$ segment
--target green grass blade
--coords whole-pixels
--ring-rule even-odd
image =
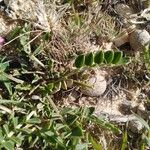
[[[127,142],[128,138],[127,137],[127,132],[126,130],[123,134],[122,142],[121,149],[122,150],[126,150],[127,144],[128,140]]]
[[[89,142],[91,143],[94,150],[103,150],[102,145],[99,143],[89,134],[88,139],[89,137]]]
[[[150,131],[150,127],[148,123],[142,118],[138,115],[134,113],[133,113],[135,117],[136,117],[138,121],[140,121],[147,130]]]

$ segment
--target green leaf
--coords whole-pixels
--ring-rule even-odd
[[[86,143],[82,143],[84,144],[77,144],[75,150],[88,150],[88,144]]]
[[[48,136],[54,136],[54,132],[50,131],[46,131],[44,134]]]
[[[66,119],[66,123],[69,125],[73,124],[79,117],[77,115],[69,114],[68,114]]]
[[[74,16],[74,20],[75,24],[79,27],[81,26],[81,18],[78,13],[75,13]]]
[[[0,65],[0,71],[3,72],[5,71],[8,66],[9,68],[9,61],[5,61],[7,62],[1,62]]]
[[[17,26],[9,33],[8,40],[9,41],[17,37],[18,34],[20,33],[21,29],[19,26]]]
[[[8,78],[7,78],[5,73],[3,71],[0,75],[0,81],[3,81],[3,83],[7,89],[9,93],[9,95],[12,95],[12,88],[11,81],[10,83]],[[3,69],[4,69],[4,68],[3,67]]]
[[[52,32],[46,32],[45,34],[44,32],[43,38],[45,41],[49,41],[52,35]]]
[[[29,135],[33,133],[33,130],[28,128],[17,128],[16,130],[18,131]]]
[[[52,92],[52,91],[54,87],[54,83],[50,83],[46,85],[48,86],[45,87],[45,91],[48,93]]]
[[[128,140],[127,142],[127,132],[126,130],[123,134],[123,135],[122,141],[121,150],[126,150]]]
[[[138,115],[133,112],[132,112],[137,119],[139,121],[140,121],[147,130],[150,131],[150,127],[148,123],[142,118]]]
[[[2,130],[0,130],[0,142],[4,140],[4,138]]]
[[[91,53],[86,54],[85,59],[85,65],[90,66],[92,66],[94,62],[94,55],[91,51]]]
[[[143,54],[144,62],[148,72],[150,73],[150,44],[149,44],[143,47]]]
[[[21,102],[18,101],[10,100],[0,99],[0,104],[17,104]]]
[[[32,124],[40,124],[41,122],[42,121],[38,118],[32,118],[28,120],[27,119],[27,123]]]
[[[122,57],[121,60],[116,64],[121,65],[125,65],[130,62],[130,58],[128,57]]]
[[[84,108],[84,112],[83,113],[84,117],[88,118],[92,115],[95,110],[95,108],[93,107],[87,107],[89,108]]]
[[[5,73],[0,73],[0,81],[6,82],[10,80],[5,76]]]
[[[113,61],[114,57],[114,52],[112,51],[106,51],[104,54],[105,61],[108,65],[109,64]]]
[[[83,67],[85,61],[85,57],[82,53],[82,55],[80,55],[76,58],[75,62],[75,66],[76,68],[80,68]]]
[[[14,127],[15,129],[18,124],[18,117],[13,117],[12,120]]]
[[[30,35],[31,34],[27,33],[30,29],[30,27],[27,23],[26,25],[25,23],[24,28],[22,28],[22,32],[20,34],[20,39],[19,37],[20,41],[21,46],[22,45],[24,52],[28,53],[26,54],[31,54],[31,46],[29,42],[30,40]]]
[[[18,138],[20,137],[11,136],[10,140],[11,138],[11,142],[12,141],[17,144],[21,144],[22,143],[22,139]]]
[[[65,124],[57,123],[56,126],[56,130],[59,130],[64,129],[68,126]]]
[[[9,95],[12,95],[12,87],[11,82],[7,82],[9,81],[5,82],[4,83],[4,84],[7,89],[9,93]]]
[[[150,137],[145,137],[145,141],[148,146],[150,147]]]
[[[102,147],[103,146],[99,143],[89,134],[88,139],[89,137],[89,141],[92,145],[94,150],[103,150]]]
[[[100,126],[100,127],[110,131],[114,133],[118,133],[118,135],[121,131],[120,132],[119,128],[116,127],[112,124],[106,121],[99,117],[93,116],[90,117],[90,118],[95,124]]]
[[[30,84],[25,83],[23,84],[17,84],[15,87],[15,89],[23,91],[28,91],[32,89],[30,88],[32,88]]]
[[[42,51],[43,49],[42,50],[43,46],[41,43],[32,54],[35,56],[39,55]]]
[[[5,141],[7,142],[2,143],[2,147],[6,148],[8,150],[14,150],[14,142],[10,141]]]
[[[99,65],[102,63],[103,63],[104,59],[104,52],[103,51],[99,51],[95,54],[94,61],[95,63]]]
[[[54,65],[54,61],[51,59],[49,59],[48,64],[48,68],[51,70],[52,69]]]
[[[60,82],[56,82],[54,85],[54,91],[56,92],[60,90],[62,85],[62,83]]]
[[[79,126],[77,126],[72,129],[72,134],[70,135],[74,136],[79,137],[83,136],[83,132],[81,127]]]
[[[4,123],[3,128],[7,136],[9,133],[9,128],[7,124],[5,124]]]
[[[36,138],[31,141],[30,146],[31,147],[36,147],[34,145],[37,143],[40,137],[38,135]]]
[[[106,128],[110,130],[114,133],[119,133],[121,131],[116,127],[114,127],[116,126],[108,122],[106,122],[105,125]]]
[[[114,52],[114,57],[112,62],[113,64],[117,64],[121,61],[123,54],[121,51],[116,51],[118,52]]]

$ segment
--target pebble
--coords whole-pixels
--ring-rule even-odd
[[[102,72],[98,71],[93,75],[92,75],[86,80],[86,84],[89,86],[91,86],[91,88],[89,87],[84,87],[83,89],[83,87],[80,89],[83,94],[88,96],[95,97],[101,96],[105,91],[107,86],[107,83],[105,77],[100,73]]]
[[[150,25],[149,23],[146,27],[146,29],[149,33],[150,35]]]
[[[145,30],[137,30],[133,31],[130,35],[129,39],[130,43],[132,49],[136,51],[141,51],[143,48],[143,46],[149,43],[150,43],[150,34]]]
[[[42,98],[40,96],[36,95],[32,95],[31,99],[34,100],[40,100]]]
[[[113,39],[113,43],[114,43],[116,47],[119,47],[124,44],[128,42],[129,42],[129,35],[127,31],[125,31],[120,35],[119,35]]]
[[[122,101],[119,105],[119,110],[122,114],[127,115],[132,114],[132,110],[133,112],[135,108],[136,111],[137,104],[134,102],[126,100]]]
[[[132,8],[125,4],[121,4],[117,3],[119,4],[115,5],[115,9],[117,12],[119,14],[123,17],[127,19],[129,19],[131,14],[133,14],[134,13],[132,9]]]
[[[119,124],[124,124],[136,118],[132,115],[110,115],[109,113],[108,118],[108,120],[111,122]]]
[[[128,126],[129,128],[132,132],[138,134],[136,133],[141,133],[143,128],[144,128],[144,127],[141,122],[140,122],[137,120],[131,120],[130,122],[129,120]]]
[[[146,110],[145,106],[142,104],[140,104],[137,109],[137,114],[143,118],[143,119],[148,120],[150,119],[150,111]]]

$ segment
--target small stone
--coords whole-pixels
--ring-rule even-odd
[[[133,14],[134,13],[132,9],[132,8],[125,4],[117,3],[119,4],[115,5],[115,9],[117,12],[119,14],[123,17],[127,19],[129,19],[131,14]]]
[[[101,96],[105,91],[107,86],[107,83],[104,76],[103,76],[98,70],[95,74],[90,76],[88,80],[87,78],[86,84],[89,86],[91,86],[91,88],[89,87],[85,87],[83,88],[82,86],[81,91],[82,93],[88,96],[95,97]]]
[[[124,44],[128,42],[129,42],[129,35],[127,31],[125,31],[120,35],[119,35],[113,39],[113,43],[114,43],[116,47],[119,47]]]
[[[128,122],[136,118],[132,115],[109,115],[108,117],[110,122],[116,123],[119,124],[123,124]]]
[[[40,100],[42,98],[40,96],[36,95],[32,95],[31,99],[34,100]]]
[[[73,90],[69,96],[68,94],[68,100],[72,102],[76,101],[80,96],[79,92],[78,92],[74,90],[74,92]]]
[[[137,51],[141,51],[143,48],[143,46],[148,45],[146,44],[150,43],[150,34],[145,30],[136,30],[131,33],[129,38],[130,44],[133,50]]]
[[[146,29],[149,33],[150,35],[150,25],[149,23],[146,27]]]
[[[135,108],[136,110],[137,104],[131,101],[125,100],[123,101],[119,104],[119,110],[122,114],[127,115],[132,114],[132,110],[133,112]]]
[[[146,110],[146,109],[143,104],[140,104],[137,109],[137,114],[143,118],[143,119],[148,120],[150,117],[150,111]]]
[[[131,120],[130,122],[129,120],[128,126],[130,130],[134,133],[141,133],[143,128],[144,128],[144,127],[141,122],[140,122],[137,120]]]
[[[37,104],[37,107],[38,111],[42,111],[44,106],[42,105],[44,104],[41,103]]]
[[[8,6],[10,1],[11,0],[4,0],[4,3]]]

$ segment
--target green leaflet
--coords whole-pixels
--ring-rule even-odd
[[[102,150],[102,145],[95,140],[97,139],[94,139],[90,134],[88,136],[90,144],[91,143],[94,150]]]
[[[78,137],[83,136],[83,132],[81,127],[79,126],[77,126],[72,129],[72,134],[70,135]]]
[[[85,62],[85,57],[82,53],[82,55],[80,55],[76,58],[75,63],[75,67],[78,68],[84,67],[83,66]]]
[[[114,57],[112,62],[113,64],[117,64],[121,61],[123,54],[121,51],[116,51],[118,52],[114,52]]]
[[[91,51],[91,53],[86,54],[85,59],[85,65],[90,66],[92,66],[94,62],[94,55]]]
[[[56,92],[60,90],[62,85],[62,83],[60,82],[56,82],[54,85],[54,91],[56,91]]]
[[[105,60],[106,64],[109,64],[113,61],[114,57],[114,52],[112,51],[106,51],[104,55]]]
[[[103,63],[104,59],[104,52],[103,51],[99,51],[95,54],[94,61],[95,63],[99,65],[99,64]]]

